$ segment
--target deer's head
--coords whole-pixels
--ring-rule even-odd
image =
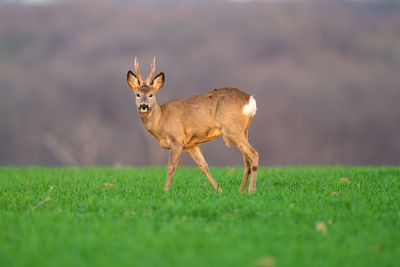
[[[144,114],[151,111],[154,106],[157,105],[156,98],[155,96],[158,90],[163,86],[165,78],[163,71],[151,80],[151,78],[155,71],[155,57],[153,58],[153,62],[151,65],[151,71],[145,82],[140,74],[139,65],[135,56],[134,65],[135,71],[137,76],[130,70],[128,71],[127,76],[127,81],[128,85],[132,88],[135,94],[136,100],[136,105],[138,109],[139,113]]]

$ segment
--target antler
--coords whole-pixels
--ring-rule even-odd
[[[151,65],[151,68],[150,73],[146,80],[146,84],[150,84],[151,77],[152,77],[155,71],[155,62],[156,58],[154,55],[153,61]]]
[[[134,64],[135,72],[137,73],[139,81],[139,85],[140,83],[142,86],[143,82],[143,79],[141,75],[139,69],[139,67],[136,56],[134,60]]]

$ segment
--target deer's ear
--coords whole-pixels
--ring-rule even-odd
[[[139,81],[135,74],[130,70],[129,70],[127,74],[127,82],[130,87],[134,90],[136,91],[139,87],[140,86]]]
[[[160,89],[163,85],[165,80],[165,77],[163,72],[161,72],[161,73],[154,77],[154,79],[152,80],[150,84],[153,88],[156,91]]]

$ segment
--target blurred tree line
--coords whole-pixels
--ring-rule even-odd
[[[147,76],[153,54],[157,57],[156,72],[164,71],[167,81],[158,94],[159,104],[174,98],[184,98],[216,88],[227,86],[238,87],[255,96],[259,110],[250,128],[249,139],[259,152],[261,165],[312,165],[317,164],[382,165],[395,165],[400,163],[400,6],[391,1],[362,3],[355,2],[225,3],[169,3],[147,4],[75,2],[33,6],[23,5],[0,5],[0,165],[143,165],[166,164],[168,154],[141,125],[134,103],[132,93],[126,84],[126,71],[133,68],[133,57],[138,56],[142,71]],[[203,145],[205,157],[210,165],[242,165],[240,153],[234,148],[226,148],[220,139]],[[182,157],[183,164],[192,164],[189,157]]]

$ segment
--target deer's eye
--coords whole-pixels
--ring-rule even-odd
[[[153,95],[154,94],[150,94],[149,97],[152,97]]]
[[[138,97],[140,97],[140,95],[138,94],[135,95]]]

